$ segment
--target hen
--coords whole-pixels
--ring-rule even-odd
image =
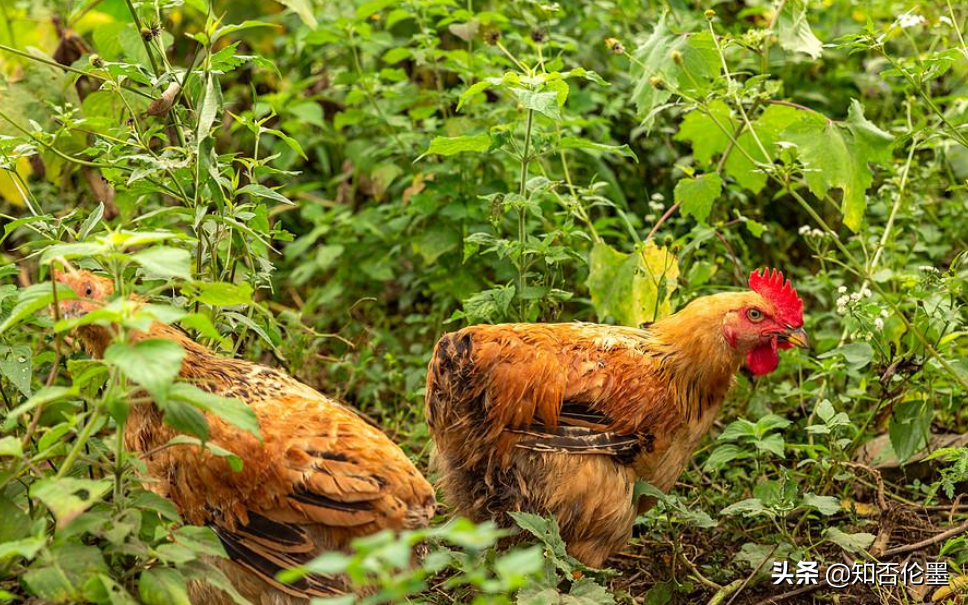
[[[253,409],[264,441],[209,414],[209,442],[232,452],[244,461],[241,472],[233,472],[225,460],[189,446],[162,447],[178,433],[163,422],[162,414],[153,403],[133,405],[123,431],[126,449],[144,454],[152,489],[173,501],[187,522],[211,526],[222,541],[231,563],[219,558],[217,562],[239,591],[254,604],[267,605],[306,603],[313,597],[330,597],[347,591],[341,579],[314,575],[288,586],[275,580],[276,572],[308,561],[326,551],[346,549],[353,538],[388,528],[396,530],[426,526],[435,511],[435,491],[406,456],[388,437],[344,406],[279,371],[250,362],[219,357],[171,326],[155,323],[147,333],[128,333],[132,340],[157,338],[175,341],[185,350],[180,376],[205,391],[243,401]],[[79,317],[99,308],[114,294],[112,281],[87,272],[73,271],[56,277],[72,289],[78,298],[59,302],[62,317]],[[77,333],[89,353],[100,358],[113,340],[112,325],[80,325]],[[225,594],[202,583],[192,586],[193,603],[231,603]]]
[[[748,291],[717,294],[699,298],[675,314],[642,329],[581,323],[476,325],[443,336],[437,344],[428,371],[426,413],[436,448],[435,461],[441,473],[440,488],[458,513],[477,521],[491,519],[509,526],[508,511],[523,511],[555,516],[571,555],[596,568],[628,542],[636,515],[655,504],[651,499],[633,503],[634,481],[642,478],[663,491],[671,489],[701,438],[707,433],[741,366],[758,376],[771,372],[778,366],[778,349],[807,345],[800,298],[777,270],[750,274]]]

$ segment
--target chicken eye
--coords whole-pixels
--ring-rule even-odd
[[[93,290],[92,286],[88,285],[85,290],[85,295],[90,298],[93,294]]]
[[[757,322],[761,321],[763,319],[763,315],[762,311],[756,308],[750,308],[747,312],[747,316],[750,321]]]

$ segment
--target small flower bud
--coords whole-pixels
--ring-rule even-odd
[[[624,54],[625,50],[623,45],[618,39],[609,37],[611,38],[606,38],[605,42],[606,48],[615,54],[620,55]]]
[[[147,27],[142,27],[140,31],[141,38],[146,42],[150,42],[154,36],[151,30]]]
[[[92,54],[89,58],[90,65],[96,68],[101,68],[104,66],[104,62],[102,58],[97,54]]]
[[[545,33],[539,29],[535,29],[531,31],[530,36],[533,41],[538,44],[542,44],[545,40]]]
[[[516,106],[516,110],[519,112],[523,112],[525,108],[524,108],[523,104],[519,103]]]
[[[677,50],[673,50],[670,54],[670,55],[673,60],[677,65],[681,65],[682,63],[682,54]]]
[[[704,12],[704,16],[708,19],[710,20],[712,19],[716,16],[716,12],[712,9],[708,9]]]
[[[665,84],[661,78],[657,76],[653,76],[649,78],[649,84],[653,87],[661,90],[665,88]]]
[[[493,46],[497,45],[501,38],[501,32],[494,28],[487,28],[483,33],[483,38],[484,42],[488,45]]]

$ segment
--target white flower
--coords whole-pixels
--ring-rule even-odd
[[[884,326],[884,322],[882,318],[879,317],[874,319],[874,326],[878,331],[883,330]]]
[[[939,273],[940,271],[935,267],[927,265],[923,265],[918,267],[919,270],[926,273]]]
[[[659,202],[664,201],[664,198],[665,199],[663,194],[659,192],[656,192],[651,195],[651,200]]]
[[[799,228],[798,233],[803,236],[807,235],[809,234],[811,229],[808,225],[804,225]]]
[[[845,286],[840,286],[837,291],[839,294],[843,294],[847,292],[847,287]]]
[[[952,26],[953,24],[950,18],[946,16],[943,15],[939,17],[939,22],[949,26]]]
[[[859,301],[862,297],[862,296],[861,292],[855,292],[850,294],[850,297],[849,297],[851,301]]]
[[[880,313],[881,318],[885,318],[889,317],[890,314],[888,310],[886,309],[882,309]]]
[[[912,11],[904,14],[899,17],[896,23],[902,29],[919,26],[925,23],[925,18],[921,15],[917,14]]]
[[[866,286],[861,289],[860,293],[862,297],[866,298],[870,298],[872,295],[872,291],[868,288]]]
[[[665,207],[662,203],[654,201],[650,201],[648,205],[649,205],[650,209],[654,211],[661,211],[665,209]]]

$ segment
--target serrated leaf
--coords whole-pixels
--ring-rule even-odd
[[[116,366],[131,380],[144,388],[157,402],[162,403],[166,400],[168,390],[179,373],[185,353],[181,346],[172,341],[160,339],[146,339],[133,343],[114,343],[107,348],[104,355],[105,362]]]
[[[556,121],[561,119],[560,109],[557,92],[539,92],[518,88],[511,88],[511,92],[520,104],[526,109],[532,110]]]
[[[713,203],[722,193],[722,180],[716,173],[709,173],[682,179],[677,183],[674,192],[674,198],[676,202],[681,204],[681,212],[686,215],[691,215],[700,223],[705,223],[711,211]]]
[[[717,99],[711,102],[705,111],[697,109],[690,112],[684,117],[674,138],[678,141],[687,141],[691,144],[696,162],[701,166],[710,166],[713,157],[722,153],[727,149],[730,139],[730,133],[735,131],[735,126],[730,108],[722,101]],[[726,133],[721,127],[727,128]]]
[[[0,346],[0,374],[8,380],[26,397],[31,397],[32,357],[32,350],[26,346]]]
[[[666,249],[659,247],[650,239],[631,254],[624,254],[599,241],[594,245],[589,257],[589,274],[587,283],[593,304],[600,319],[611,316],[620,324],[636,327],[666,316],[671,312],[670,296],[676,288],[679,271],[676,257]]]
[[[20,291],[16,304],[4,321],[0,325],[0,334],[30,317],[40,310],[48,307],[53,301],[53,293],[50,282],[43,282],[29,287]],[[75,294],[70,288],[63,284],[57,283],[57,295],[59,300],[75,298]]]
[[[654,110],[664,104],[673,94],[670,89],[674,89],[696,97],[703,97],[710,90],[715,79],[720,73],[721,67],[714,41],[708,33],[677,35],[670,31],[666,23],[666,16],[664,13],[650,35],[635,51],[631,74],[635,84],[632,95],[639,114],[645,116],[648,126],[654,118]],[[680,60],[676,61],[672,52],[677,52]]]
[[[184,289],[189,298],[205,304],[217,307],[225,307],[252,303],[252,286],[246,282],[235,284],[223,282],[204,282],[198,281],[187,285]]]
[[[272,200],[287,205],[294,205],[293,202],[277,191],[260,184],[252,183],[241,188],[236,191],[237,195],[247,194],[253,196]]]
[[[839,188],[843,191],[842,211],[845,225],[856,233],[860,228],[866,207],[866,191],[873,182],[873,174],[868,163],[887,163],[890,158],[891,137],[865,119],[861,105],[854,100],[845,125],[835,123],[818,114],[811,112],[802,112],[802,118],[784,132],[785,137],[797,146],[799,156],[804,166],[804,177],[812,193],[817,196],[824,196],[830,189]]]
[[[459,113],[467,100],[478,94],[482,93],[493,84],[485,79],[472,85],[460,95],[456,109]],[[385,56],[383,60],[387,60]]]
[[[915,401],[906,401],[896,405],[890,419],[888,429],[891,445],[899,461],[905,461],[923,448],[927,442],[930,436],[931,423],[934,416],[934,408],[929,402]]]
[[[57,521],[59,527],[63,527],[91,506],[113,486],[110,480],[95,481],[91,480],[65,477],[60,479],[55,478],[39,480],[30,486],[30,496],[38,499],[52,512]]]

